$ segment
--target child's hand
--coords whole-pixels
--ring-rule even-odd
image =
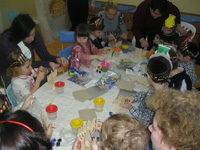
[[[47,69],[42,66],[41,65],[38,69],[38,73],[45,72],[46,75]]]
[[[143,37],[140,41],[141,45],[143,48],[148,47],[149,47],[149,44]]]
[[[64,67],[66,67],[69,63],[69,62],[66,58],[62,57],[58,58],[55,60]]]
[[[99,146],[96,140],[94,138],[91,144],[91,146],[92,150],[99,150]]]
[[[53,133],[53,129],[52,124],[49,124],[48,127],[45,132],[46,132],[47,137],[48,137],[50,140]]]
[[[102,127],[103,123],[102,122],[98,122],[98,124],[95,123],[94,129],[100,132],[101,132]]]
[[[54,72],[56,68],[57,69],[59,66],[60,65],[53,63],[55,62],[50,62],[49,65]]]
[[[78,139],[77,139],[74,144],[72,150],[85,150],[86,148],[85,144],[85,140],[83,137],[83,140],[82,138],[80,142]]]
[[[100,61],[104,62],[106,58],[102,55],[98,55],[97,59]]]
[[[115,41],[116,43],[116,39],[115,36],[113,34],[109,34],[107,37],[109,41]]]
[[[108,50],[107,48],[103,48],[99,51],[101,51],[101,53],[106,54]]]
[[[127,40],[128,37],[127,36],[125,33],[122,33],[120,36],[121,39]]]
[[[132,107],[131,103],[134,101],[134,97],[132,96],[127,96],[129,97],[124,97],[121,102],[120,105],[124,108],[129,109],[133,108]]]
[[[36,80],[37,82],[41,82],[44,78],[45,76],[45,72],[41,72],[41,70],[37,75]]]
[[[35,102],[35,96],[31,95],[24,101],[24,102],[21,108],[21,110],[27,110],[30,106],[31,105]]]

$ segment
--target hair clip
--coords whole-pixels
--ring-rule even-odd
[[[4,121],[0,121],[0,123],[11,123],[20,125],[28,129],[29,131],[34,132],[34,130],[25,124],[17,121],[6,120]]]
[[[15,68],[13,67],[18,67],[22,65],[29,60],[24,54],[21,54],[16,61],[11,64],[10,67],[13,68],[11,67]]]

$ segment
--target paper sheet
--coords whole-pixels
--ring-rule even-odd
[[[82,121],[93,120],[94,118],[98,118],[97,117],[96,113],[94,109],[82,109],[84,110],[80,110],[78,111],[80,119],[84,120]]]
[[[78,90],[80,91],[75,91],[72,93],[75,99],[76,99],[83,102],[87,100],[92,98],[92,96],[88,94],[89,93],[85,90]]]
[[[130,81],[128,81],[121,79],[118,85],[119,89],[123,89],[128,91],[132,91],[134,87],[134,82]]]

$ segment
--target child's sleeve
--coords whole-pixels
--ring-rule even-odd
[[[18,104],[19,103],[22,102],[31,94],[29,89],[27,88],[25,83],[20,79],[15,79],[17,80],[13,80],[11,84],[12,84],[12,88],[13,92],[17,99]]]
[[[146,97],[146,92],[137,92],[134,96],[133,94],[134,99],[133,103],[140,102]]]
[[[127,27],[125,22],[124,15],[120,13],[119,16],[118,20],[119,18],[119,23],[121,32],[126,34],[128,37],[128,34]]]
[[[95,45],[91,43],[91,50],[93,55],[99,54],[100,52],[100,50],[96,47],[95,46]]]

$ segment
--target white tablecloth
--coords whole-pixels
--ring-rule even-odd
[[[79,117],[78,111],[83,109],[94,108],[93,100],[88,100],[84,102],[81,102],[77,100],[73,97],[72,92],[84,89],[85,87],[76,84],[68,80],[67,81],[68,75],[69,74],[65,73],[64,74],[57,76],[56,81],[61,81],[65,82],[64,93],[60,94],[57,94],[55,90],[51,90],[48,83],[44,84],[41,88],[37,90],[34,94],[39,102],[39,106],[36,104],[37,107],[40,107],[44,112],[46,107],[49,103],[52,103],[58,106],[57,119],[53,120],[49,120],[49,123],[52,123],[53,127],[55,127],[54,132],[52,138],[57,138],[55,139],[61,138],[63,137],[60,137],[60,132],[62,129],[71,130],[70,123],[71,120]],[[101,97],[105,99],[105,103],[103,112],[96,112],[97,116],[97,118],[101,121],[105,121],[105,119],[109,117],[109,112],[112,111],[113,107],[112,103],[115,98],[117,97],[119,90],[117,86],[113,86],[113,88],[111,89],[106,93],[100,96]],[[135,62],[140,63],[147,60],[143,57],[138,59],[138,54],[135,52],[129,52],[126,54],[121,53],[119,58],[114,56],[113,55],[113,60],[114,58],[116,64],[119,64],[120,58],[130,58]],[[72,143],[63,139],[62,138],[61,146],[59,147],[54,146],[54,149],[61,149],[70,150],[72,146]],[[37,118],[41,120],[39,111],[34,111],[34,109],[30,110]],[[100,65],[100,62],[94,61],[92,66],[90,70],[87,70],[92,72],[96,65]],[[111,55],[110,53],[106,55],[106,60],[110,60],[111,59]],[[131,75],[128,75],[122,74],[122,77],[127,77]],[[117,71],[116,69],[113,70]],[[120,71],[123,72],[125,71]],[[33,106],[34,108],[34,103]]]

